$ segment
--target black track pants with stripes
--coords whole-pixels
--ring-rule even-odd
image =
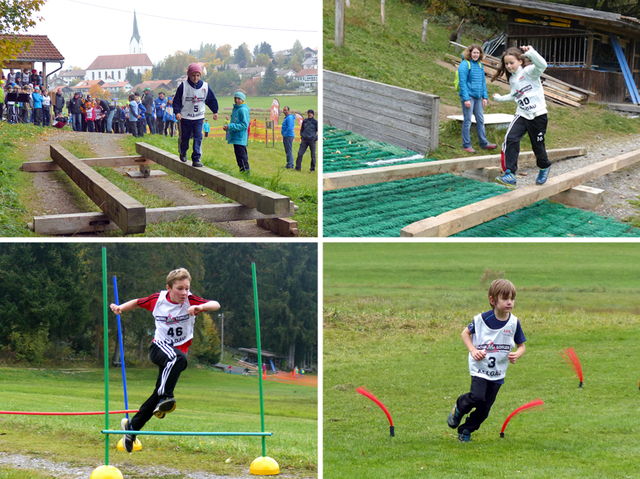
[[[518,168],[518,158],[520,150],[520,142],[524,135],[528,133],[536,159],[537,166],[540,168],[546,168],[552,165],[547,156],[545,145],[545,136],[547,128],[548,118],[546,113],[531,120],[528,120],[516,114],[508,129],[502,147],[502,171],[510,170],[514,175]]]
[[[155,389],[153,393],[139,409],[139,411],[131,420],[130,424],[134,430],[140,430],[151,418],[157,404],[161,398],[168,397],[173,397],[175,387],[182,371],[187,368],[187,358],[185,353],[178,349],[166,344],[153,342],[149,349],[150,358],[154,364],[158,365],[159,369],[159,373]]]

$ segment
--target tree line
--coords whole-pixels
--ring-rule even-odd
[[[256,262],[261,329],[262,348],[283,356],[293,353],[294,362],[299,364],[304,358],[317,357],[317,245],[304,243],[284,244],[211,244],[146,243],[142,244],[114,243],[107,246],[108,290],[109,303],[114,301],[112,276],[116,275],[120,302],[149,295],[166,288],[166,273],[178,267],[187,267],[192,277],[191,290],[195,295],[219,301],[222,308],[214,314],[197,316],[194,342],[190,354],[203,362],[216,363],[220,352],[219,322],[224,314],[224,346],[256,348],[256,336],[251,263]],[[32,364],[57,363],[67,359],[94,360],[101,364],[103,356],[103,314],[101,246],[93,243],[2,243],[0,247],[0,306],[10,319],[0,322],[0,359],[6,361]],[[154,330],[154,321],[149,311],[138,309],[124,314],[121,319],[126,358],[136,362],[145,361]],[[108,313],[109,355],[119,361],[116,316]]]

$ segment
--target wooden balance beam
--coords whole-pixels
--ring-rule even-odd
[[[590,181],[611,172],[640,162],[640,149],[551,178],[543,186],[531,185],[494,197],[410,224],[401,230],[401,237],[446,237],[478,225],[557,194],[568,189]]]
[[[348,171],[344,172],[328,173],[323,175],[323,191],[328,191],[338,189],[399,180],[445,173],[449,173],[494,166],[500,166],[501,155],[497,154],[473,157],[469,157],[382,167]],[[567,148],[546,150],[550,161],[555,161],[572,157],[586,155],[587,148]],[[535,159],[533,152],[522,152],[519,156],[519,162]]]
[[[141,142],[136,144],[136,150],[140,155],[153,161],[160,165],[185,177],[222,195],[240,203],[250,208],[254,208],[264,214],[286,216],[289,211],[290,198],[217,171],[207,167],[195,168],[186,163],[181,162],[178,156],[167,152],[159,148]]]
[[[120,167],[125,166],[149,166],[155,163],[141,156],[127,156],[123,157],[91,158],[79,160],[90,166]],[[60,168],[55,161],[32,161],[22,163],[21,169],[26,172],[42,172],[59,170]]]
[[[98,173],[84,162],[59,145],[50,145],[50,156],[56,163],[105,214],[108,218],[118,225],[125,234],[135,234],[145,232],[146,218],[145,207]]]
[[[186,217],[191,216],[204,220],[217,222],[230,221],[256,220],[261,221],[272,221],[279,217],[275,215],[264,215],[256,210],[237,203],[233,204],[221,204],[152,208],[146,209],[146,220],[148,224],[173,221]],[[119,226],[104,213],[84,213],[35,216],[32,223],[28,224],[29,229],[39,234],[56,235],[73,235],[118,230]],[[291,201],[288,216],[293,216],[295,207]],[[282,236],[291,236],[283,233]]]

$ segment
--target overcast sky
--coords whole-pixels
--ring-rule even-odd
[[[243,0],[227,1],[209,0],[187,1],[147,0],[48,0],[39,14],[44,19],[26,33],[47,35],[65,58],[63,70],[76,66],[86,69],[98,55],[128,54],[133,28],[133,13],[135,8],[143,50],[155,64],[178,50],[198,49],[201,43],[210,43],[218,46],[229,43],[234,49],[245,41],[252,52],[255,45],[265,41],[271,45],[274,52],[292,47],[297,38],[304,47],[321,48],[322,19],[321,0]],[[56,68],[53,63],[46,69],[50,72]]]

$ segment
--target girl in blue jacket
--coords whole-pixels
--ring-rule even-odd
[[[227,140],[228,144],[233,144],[236,157],[237,163],[241,172],[249,173],[250,169],[248,159],[247,147],[248,139],[248,130],[250,119],[249,108],[245,101],[245,96],[244,92],[239,90],[234,95],[234,104],[229,124],[225,124],[223,128],[227,133]]]
[[[481,47],[477,44],[470,44],[463,53],[463,58],[458,69],[459,83],[459,93],[462,105],[463,115],[462,135],[463,143],[463,149],[470,153],[476,153],[471,144],[470,134],[472,115],[475,115],[477,133],[481,149],[496,149],[496,144],[488,143],[485,132],[483,108],[487,106],[488,97],[484,70],[481,62],[484,57],[484,53]]]

